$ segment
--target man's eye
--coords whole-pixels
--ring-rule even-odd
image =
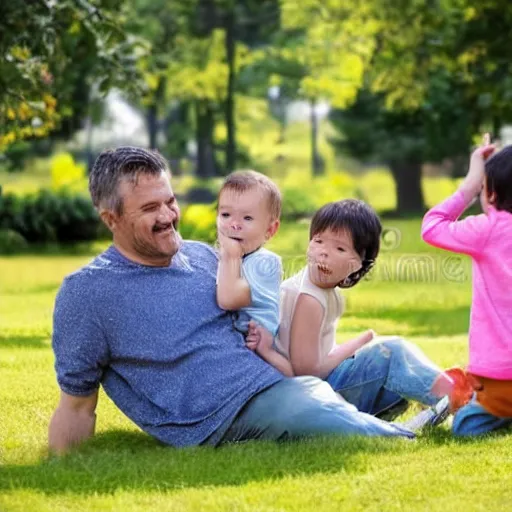
[[[244,220],[248,221],[252,221],[253,219],[254,218],[250,216],[246,216],[245,215]]]

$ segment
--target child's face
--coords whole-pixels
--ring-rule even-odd
[[[217,230],[226,236],[238,241],[242,246],[244,254],[252,252],[260,247],[276,233],[280,221],[271,219],[268,207],[268,200],[262,191],[255,188],[242,193],[228,189],[222,192],[219,198],[217,218]]]
[[[353,243],[350,234],[346,231],[333,231],[329,229],[321,233],[317,233],[311,240],[309,244],[307,254],[310,277],[313,283],[322,288],[332,288],[336,286],[347,277],[354,272],[360,269],[362,265],[361,259],[354,249]]]

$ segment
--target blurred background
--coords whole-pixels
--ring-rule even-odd
[[[371,203],[384,218],[419,218],[425,209],[454,191],[467,166],[469,151],[486,130],[506,144],[512,137],[512,4],[504,0],[233,0],[11,0],[0,5],[0,252],[15,253],[43,245],[93,241],[106,237],[87,194],[87,173],[101,149],[128,144],[158,149],[171,163],[174,187],[183,209],[182,234],[212,242],[215,238],[215,196],[224,175],[237,168],[252,168],[273,177],[284,194],[283,218],[285,231],[328,201],[357,196]]]

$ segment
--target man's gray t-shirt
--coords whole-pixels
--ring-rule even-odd
[[[221,426],[225,428],[252,396],[282,379],[282,375],[246,347],[242,335],[234,330],[231,314],[219,308],[216,301],[216,277],[218,261],[215,252],[206,244],[186,241],[168,267],[149,267],[128,260],[112,246],[86,266],[65,279],[56,299],[54,315],[53,345],[56,361],[57,380],[62,390],[70,395],[87,396],[94,392],[101,383],[107,394],[119,408],[144,431],[164,442],[178,447],[199,444],[214,433]]]

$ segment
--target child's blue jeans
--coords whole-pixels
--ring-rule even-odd
[[[486,411],[477,401],[475,392],[471,401],[466,405],[457,411],[454,417],[452,428],[453,434],[459,436],[476,436],[500,429],[512,424],[512,418],[500,418]]]

